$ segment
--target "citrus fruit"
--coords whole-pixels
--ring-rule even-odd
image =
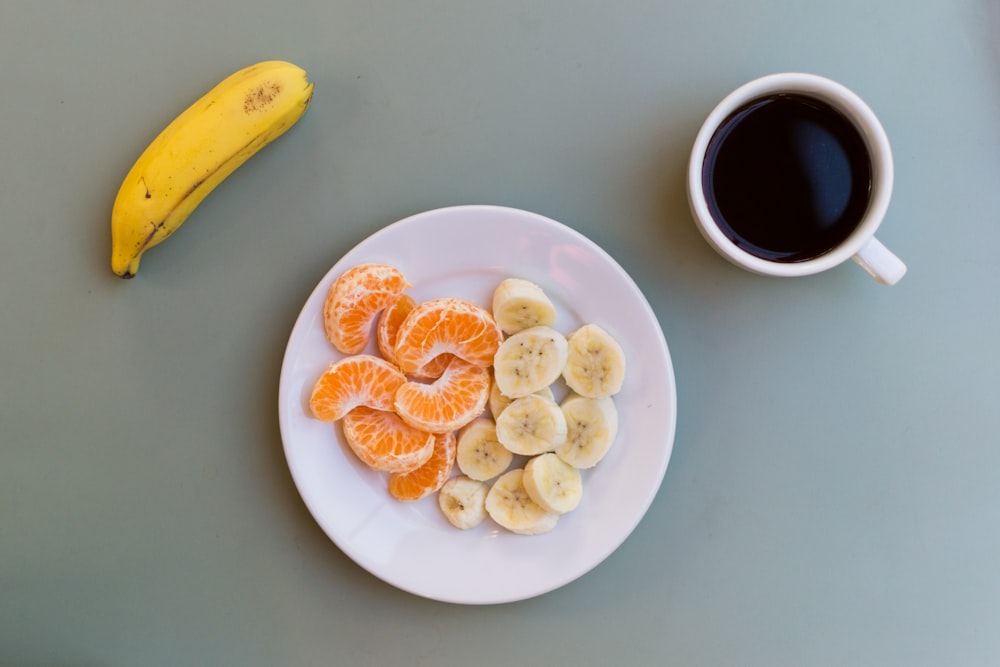
[[[405,422],[416,428],[436,433],[446,432],[460,428],[482,413],[488,399],[490,380],[488,369],[476,365],[457,357],[451,361],[441,377],[430,383],[407,381],[397,389],[393,408]]]
[[[415,300],[409,294],[401,293],[383,310],[379,316],[375,331],[378,350],[386,360],[395,363],[395,353],[394,349],[399,327],[415,306]]]
[[[399,327],[417,303],[410,295],[403,293],[398,296],[395,301],[383,310],[376,325],[376,338],[378,349],[384,358],[395,363],[395,344]],[[453,355],[445,353],[435,357],[419,368],[409,373],[412,377],[420,379],[432,379],[440,377]]]
[[[442,353],[450,353],[470,363],[484,368],[491,365],[503,335],[490,312],[472,302],[454,298],[438,298],[417,304],[401,324],[398,331],[394,351],[396,362],[404,373],[412,373]]]
[[[432,454],[428,461],[411,472],[392,474],[389,479],[388,489],[391,496],[402,501],[416,501],[438,491],[449,478],[454,464],[457,448],[457,439],[454,431],[436,435]]]
[[[394,412],[374,409],[366,406],[358,406],[349,411],[341,421],[345,439],[358,458],[373,469],[392,473],[412,471],[427,462],[433,452],[435,439],[433,434],[414,428],[404,423]]]
[[[309,402],[313,415],[321,421],[337,421],[354,408],[360,405],[382,410],[392,410],[395,395],[399,387],[406,383],[406,378],[396,366],[374,355],[360,354],[346,357],[331,363],[314,385]]]
[[[389,305],[410,285],[400,270],[390,265],[368,263],[352,267],[336,278],[329,289],[324,307],[324,324],[327,337],[338,350],[346,354],[355,354],[364,350],[370,340],[372,326],[378,313]]]

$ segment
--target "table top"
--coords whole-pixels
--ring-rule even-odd
[[[810,665],[985,665],[1000,662],[1000,390],[999,226],[1000,194],[1000,3],[983,0],[920,0],[908,3],[685,0],[529,3],[289,1],[80,3],[57,0],[6,4],[0,26],[1,183],[0,316],[0,664],[13,665],[539,664]],[[676,375],[678,418],[670,464],[652,504],[628,539],[593,569],[554,591],[505,605],[456,605],[415,596],[385,583],[355,563],[319,528],[296,489],[283,452],[278,415],[278,377],[292,326],[311,289],[344,254],[387,224],[423,211],[461,204],[505,205],[551,217],[593,240],[622,266],[645,295],[665,335]],[[748,79],[778,71],[808,71],[835,79],[864,97],[887,129],[897,165],[894,198],[878,237],[907,263],[910,272],[894,287],[880,286],[852,263],[798,280],[755,276],[724,261],[698,236],[683,191],[688,151],[703,118],[725,94]],[[207,87],[241,66],[274,57],[303,65],[316,85],[314,102],[303,120],[214,191],[176,235],[147,254],[137,278],[123,282],[109,269],[110,207],[125,172],[152,137]]]

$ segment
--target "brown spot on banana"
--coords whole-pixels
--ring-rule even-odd
[[[281,93],[282,87],[280,83],[270,81],[260,84],[245,94],[243,107],[244,113],[249,114],[263,110],[274,101],[275,97]]]

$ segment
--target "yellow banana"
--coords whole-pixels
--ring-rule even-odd
[[[304,70],[289,62],[267,61],[245,68],[227,77],[170,123],[141,155],[128,173],[117,195],[112,211],[112,271],[121,277],[130,278],[136,274],[143,251],[161,242],[175,232],[204,198],[240,165],[295,124],[305,112],[312,98],[313,87]]]

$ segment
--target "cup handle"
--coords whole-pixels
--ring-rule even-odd
[[[886,285],[894,285],[903,277],[907,269],[906,265],[874,236],[851,258],[879,282]]]

